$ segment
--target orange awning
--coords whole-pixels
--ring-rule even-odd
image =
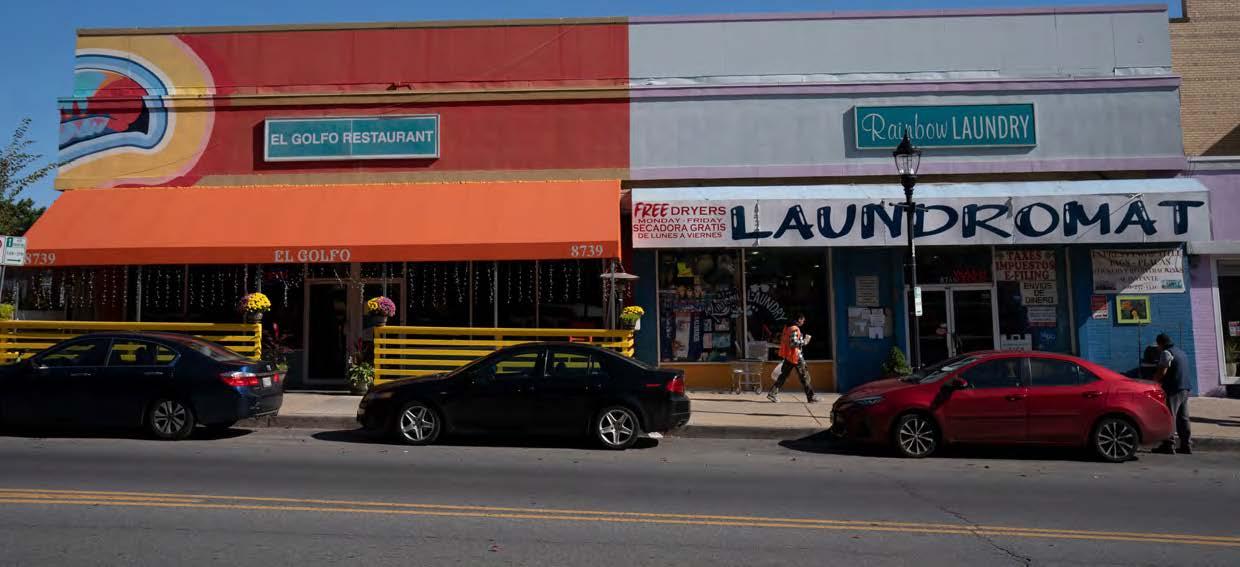
[[[97,265],[283,263],[614,258],[620,255],[619,181],[493,182],[391,185],[186,188],[135,188],[68,191],[57,199],[27,234],[30,265],[76,266]]]

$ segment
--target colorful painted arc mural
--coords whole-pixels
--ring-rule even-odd
[[[174,36],[143,36],[139,37],[88,37],[80,39],[76,55],[73,97],[61,101],[59,142],[60,178],[84,177],[99,180],[97,186],[112,186],[126,178],[140,177],[150,184],[167,182],[182,175],[196,164],[210,136],[214,117],[212,112],[173,112],[174,98],[183,86],[196,90],[212,85],[212,77],[206,66],[189,47]]]

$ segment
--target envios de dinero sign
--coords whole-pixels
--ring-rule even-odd
[[[264,160],[269,162],[296,161],[399,159],[438,159],[440,152],[439,115],[423,115],[293,118],[274,118],[265,120],[264,137]]]
[[[1032,103],[1010,104],[907,106],[854,106],[855,147],[860,150],[873,149],[892,150],[899,144],[905,132],[909,133],[912,142],[919,147],[928,148],[1034,147],[1037,143],[1035,110]]]

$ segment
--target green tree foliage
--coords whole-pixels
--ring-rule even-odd
[[[55,162],[39,165],[43,158],[41,154],[30,152],[34,141],[27,137],[31,121],[28,117],[20,122],[12,136],[11,141],[0,150],[0,234],[20,236],[24,234],[43,212],[44,208],[36,206],[32,199],[20,197],[24,191],[40,180],[52,173],[59,166]]]

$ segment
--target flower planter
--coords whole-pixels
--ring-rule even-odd
[[[263,319],[264,313],[260,312],[255,313],[246,313],[245,316],[246,322],[251,323],[261,323]]]
[[[388,320],[388,317],[384,315],[372,315],[374,314],[366,316],[365,326],[369,328],[372,327],[381,327],[385,326]]]

